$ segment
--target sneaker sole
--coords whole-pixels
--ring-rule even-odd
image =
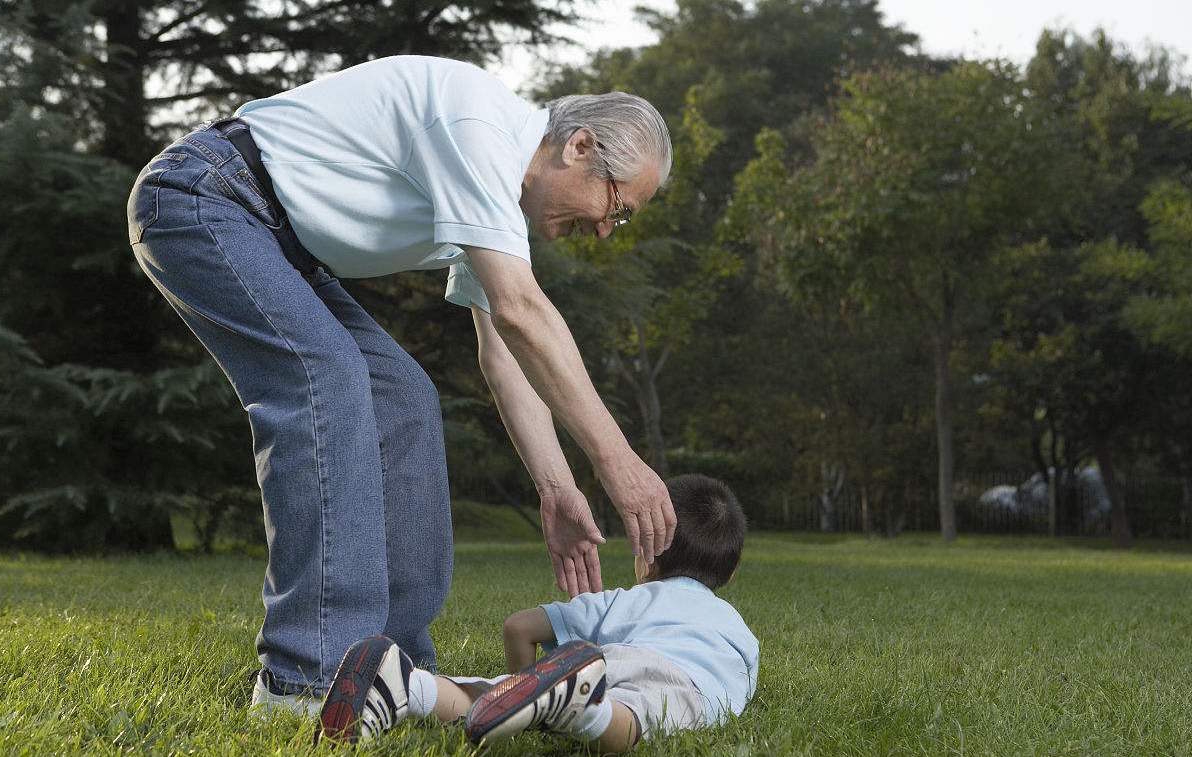
[[[391,640],[382,635],[361,640],[349,647],[336,673],[319,715],[320,729],[315,738],[316,745],[321,736],[340,742],[355,743],[360,735],[360,725],[368,692],[371,687],[386,653],[394,645]]]
[[[586,641],[574,641],[560,646],[551,654],[500,683],[477,699],[468,713],[466,721],[466,735],[474,743],[478,743],[487,736],[492,735],[507,721],[528,706],[532,706],[539,697],[566,679],[592,664],[604,660],[600,648]],[[592,702],[600,701],[594,696]]]

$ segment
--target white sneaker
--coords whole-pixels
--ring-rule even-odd
[[[370,741],[384,731],[394,727],[408,716],[409,677],[414,666],[410,658],[387,636],[375,636],[358,641],[348,649],[338,669],[319,714],[321,734],[333,740],[351,743]]]
[[[279,712],[291,712],[300,716],[313,718],[318,716],[322,702],[314,697],[291,694],[278,694],[271,691],[265,679],[268,673],[263,669],[256,677],[250,707],[250,714],[259,719],[265,719]]]
[[[606,685],[604,657],[599,647],[586,641],[574,641],[560,646],[548,655],[498,684],[475,701],[466,716],[466,734],[475,743],[509,737],[524,730],[535,728],[550,731],[567,731],[589,705],[599,704],[604,696]]]

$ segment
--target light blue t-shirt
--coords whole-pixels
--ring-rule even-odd
[[[674,577],[637,585],[632,588],[581,594],[570,601],[543,604],[558,644],[579,639],[598,644],[625,644],[646,648],[665,656],[688,674],[706,701],[708,723],[719,723],[729,711],[739,715],[757,687],[759,643],[736,610],[699,581],[686,577]]]
[[[549,114],[512,93],[496,77],[469,63],[422,56],[393,56],[361,64],[279,94],[245,104],[235,114],[247,122],[278,196],[301,243],[338,277],[363,278],[410,270],[452,267],[447,299],[466,306],[475,303],[488,310],[487,300],[460,246],[478,246],[529,260],[527,224],[519,205],[524,174],[544,135]]]

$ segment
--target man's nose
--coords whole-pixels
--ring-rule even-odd
[[[603,220],[596,223],[594,228],[596,234],[599,239],[604,239],[609,237],[612,233],[615,225],[612,221]]]

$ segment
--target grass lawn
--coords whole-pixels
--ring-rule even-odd
[[[1085,543],[969,538],[947,547],[931,537],[905,536],[893,541],[752,534],[738,577],[722,594],[737,606],[762,643],[761,673],[758,694],[741,718],[720,729],[660,739],[638,748],[641,755],[859,754],[1192,754],[1192,552],[1152,549],[1120,554]],[[262,613],[258,596],[264,561],[258,556],[58,559],[0,555],[0,754],[218,753],[283,754],[308,751],[313,725],[288,716],[261,727],[245,714],[256,661],[252,644]],[[483,674],[501,672],[500,623],[508,612],[556,597],[543,547],[524,541],[510,544],[466,542],[458,546],[454,588],[444,613],[433,629],[444,671]],[[472,754],[460,728],[409,723],[363,751],[372,754]],[[575,753],[573,743],[530,734],[486,752],[495,756]],[[603,551],[606,586],[624,585],[632,578],[626,543],[613,540]]]

